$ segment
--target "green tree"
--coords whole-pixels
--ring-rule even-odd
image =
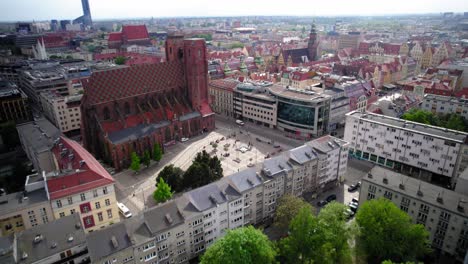
[[[178,167],[175,167],[172,163],[171,165],[165,166],[158,175],[158,178],[162,178],[175,192],[180,192],[184,190],[183,187],[182,183],[183,177],[184,172]]]
[[[245,46],[241,43],[234,43],[230,45],[230,49],[242,48]]]
[[[465,123],[462,117],[461,116],[454,113],[451,113],[445,125],[446,128],[461,131],[466,131],[467,129],[465,125]]]
[[[417,224],[412,224],[410,216],[400,209],[393,203],[387,199],[382,198],[368,201],[361,205],[360,209],[356,215],[356,220],[360,233],[358,237],[358,245],[366,255],[369,263],[380,263],[384,260],[389,260],[401,262],[404,261],[412,261],[430,252],[429,241],[429,233],[425,229],[423,225]]]
[[[275,217],[274,224],[277,228],[285,233],[287,232],[292,219],[296,216],[300,209],[305,206],[309,206],[309,204],[301,198],[291,195],[285,195],[280,198],[278,202],[278,206],[275,213]]]
[[[131,162],[130,169],[132,169],[136,174],[140,169],[140,159],[136,153],[134,152],[132,152],[131,155]]]
[[[330,257],[332,249],[330,244],[324,239],[325,237],[324,229],[320,226],[318,218],[312,215],[310,206],[304,206],[299,211],[297,215],[293,218],[289,227],[289,236],[282,239],[279,243],[280,254],[286,259],[286,263],[294,264],[297,263],[331,263],[331,257]]]
[[[156,189],[153,194],[153,197],[156,202],[161,203],[171,199],[173,192],[172,194],[171,188],[164,180],[163,178],[160,178],[158,183],[156,185]]]
[[[151,160],[150,154],[148,150],[145,150],[143,156],[143,165],[144,163],[146,167],[149,167]]]
[[[305,26],[303,26],[301,31],[303,35],[304,33],[305,35],[306,30]]]
[[[126,58],[122,56],[117,56],[114,61],[116,63],[114,64],[120,65],[124,65],[126,61]]]
[[[217,241],[211,246],[207,250],[201,258],[201,264],[234,264],[241,263],[245,264],[262,263],[262,264],[275,263],[275,259],[276,253],[272,244],[266,236],[260,231],[251,226],[247,227],[244,227],[233,230],[229,230],[225,236]]]
[[[346,222],[346,212],[347,208],[344,204],[333,202],[326,205],[320,212],[318,216],[320,226],[321,226],[325,235],[324,240],[328,242],[334,250],[330,254],[333,263],[352,263],[351,250],[348,242],[351,237],[351,233],[349,228]]]
[[[182,188],[185,189],[191,189],[199,187],[204,185],[209,182],[209,178],[210,170],[208,164],[197,162],[193,162],[191,166],[187,169],[183,176],[182,183]]]
[[[383,264],[415,264],[415,262],[409,262],[399,263],[393,262],[390,260],[386,260],[381,263]]]
[[[162,152],[161,146],[157,143],[155,143],[153,147],[153,160],[159,162],[162,158],[163,153]]]

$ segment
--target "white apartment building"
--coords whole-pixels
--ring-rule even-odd
[[[467,166],[468,160],[464,153],[467,153],[467,133],[421,124],[400,119],[376,114],[353,111],[347,114],[344,140],[350,143],[350,154],[357,158],[367,160],[428,181],[436,182],[441,185],[454,187],[458,177]]]
[[[279,198],[285,194],[300,196],[305,192],[318,192],[325,188],[338,182],[346,171],[348,144],[344,141],[330,136],[326,136],[310,142],[265,161],[260,171],[250,168],[223,178],[218,181],[187,192],[176,198],[156,206],[121,222],[116,223],[105,229],[97,229],[89,235],[82,247],[89,250],[90,261],[108,264],[113,262],[154,264],[165,263],[185,263],[201,254],[218,239],[225,235],[227,230],[262,223],[273,219]],[[58,221],[74,217],[74,221],[80,225],[82,233],[86,232],[86,221],[82,226],[80,220],[82,212],[61,217]],[[41,252],[41,257],[56,254],[53,249],[44,248]],[[71,232],[67,230],[60,230],[65,234]],[[73,225],[70,229],[76,229]],[[35,233],[34,227],[31,232]]]
[[[63,96],[57,93],[53,92],[43,92],[40,97],[43,111],[47,118],[52,122],[59,128],[62,133],[68,132],[76,130],[79,131],[81,126],[81,114],[80,105],[82,94],[67,96]]]
[[[235,88],[233,100],[234,104],[234,111],[235,117],[253,122],[257,124],[272,128],[276,128],[277,112],[277,103],[275,98],[269,95],[267,88],[271,83],[263,85],[259,85],[250,83],[241,83]]]
[[[468,196],[413,178],[405,176],[388,169],[379,166],[375,166],[366,177],[362,178],[362,185],[360,189],[360,201],[364,201],[383,197],[390,200],[402,210],[406,212],[412,218],[413,222],[424,225],[430,234],[429,240],[431,241],[432,247],[443,252],[454,256],[461,261],[467,256],[468,244]]]
[[[449,114],[454,113],[458,114],[464,118],[464,119],[468,120],[468,98],[459,98],[455,97],[445,96],[430,94],[426,94],[421,105],[421,109],[434,113],[441,114]]]
[[[236,86],[238,85],[239,81],[232,79],[219,79],[210,81],[208,86],[210,97],[213,99],[211,100],[212,104],[211,105],[214,112],[225,115],[230,117],[234,117],[233,100],[233,92]]]

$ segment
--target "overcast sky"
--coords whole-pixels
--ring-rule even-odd
[[[266,0],[227,0],[221,1],[205,0],[89,0],[90,4],[92,17],[96,19],[143,17],[194,16],[234,16],[257,15],[289,15],[322,16],[345,15],[373,15],[419,13],[459,12],[468,11],[468,0],[462,0],[338,0],[329,0],[325,1],[313,0]],[[81,0],[0,0],[0,21],[72,19],[82,15]]]

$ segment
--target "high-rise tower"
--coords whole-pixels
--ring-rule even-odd
[[[80,23],[84,25],[86,27],[92,27],[92,21],[89,3],[88,0],[81,0],[82,3],[83,15],[79,17],[74,20],[74,23]]]
[[[312,22],[310,33],[309,36],[308,47],[308,51],[309,61],[312,61],[316,59],[316,55],[317,49],[316,41],[317,35],[314,22],[313,24]]]

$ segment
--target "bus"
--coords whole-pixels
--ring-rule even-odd
[[[133,215],[132,214],[130,211],[123,203],[117,202],[117,205],[119,209],[119,211],[125,218],[129,218]]]

